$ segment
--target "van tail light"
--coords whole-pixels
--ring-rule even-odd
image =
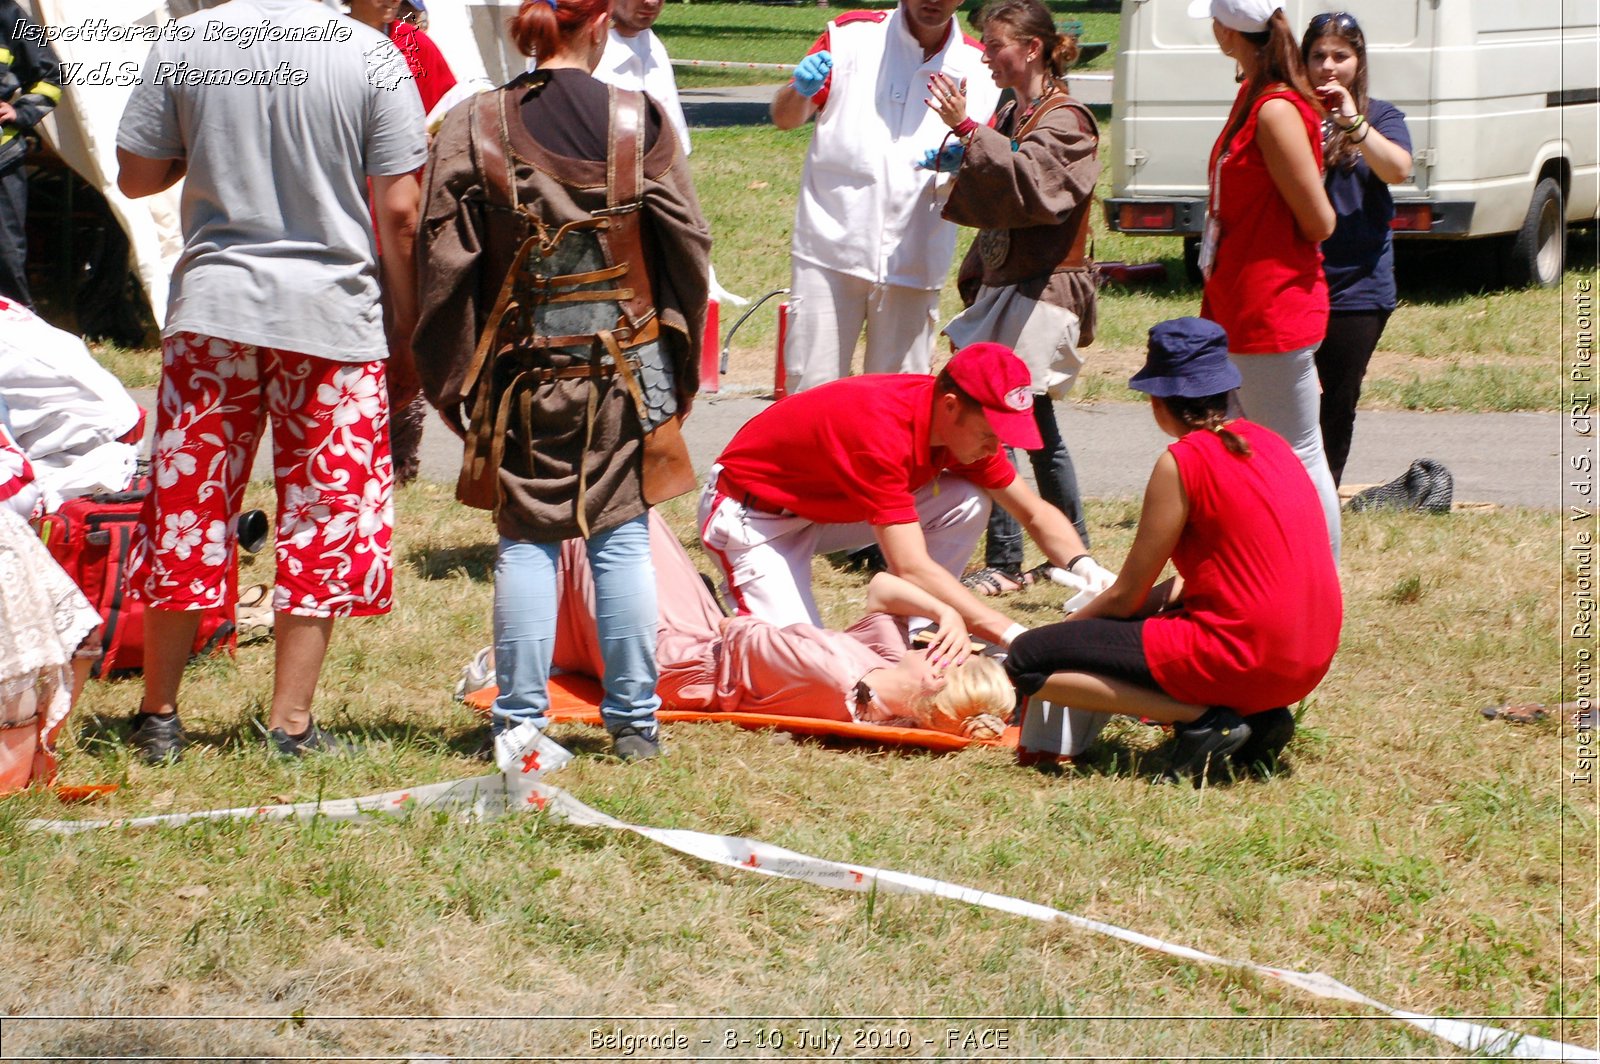
[[[1118,228],[1124,231],[1141,230],[1172,230],[1175,226],[1176,210],[1173,204],[1121,204],[1118,214]]]
[[[1390,224],[1391,230],[1426,232],[1430,230],[1433,223],[1432,206],[1425,203],[1401,203],[1396,205],[1395,215]]]

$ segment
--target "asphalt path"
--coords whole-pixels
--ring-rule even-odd
[[[1453,473],[1455,501],[1550,509],[1561,508],[1564,464],[1561,453],[1564,419],[1557,413],[1434,413],[1391,411],[1361,411],[1344,477],[1346,485],[1382,483],[1401,475],[1413,459],[1428,458],[1441,462]],[[1158,430],[1145,405],[1130,403],[1084,403],[1058,402],[1057,414],[1086,498],[1140,497],[1153,464],[1168,440]],[[746,393],[701,395],[683,429],[696,469],[703,475],[735,432],[750,418],[774,405],[770,398]],[[462,444],[436,416],[431,416],[423,440],[421,477],[453,484],[460,467]],[[251,473],[254,478],[271,478],[270,446],[264,441]],[[132,394],[141,405],[154,410],[154,390],[137,388]],[[1024,459],[1020,472],[1031,482],[1031,470]]]
[[[680,89],[680,98],[690,129],[699,128],[766,124],[769,120],[769,106],[774,94],[782,83],[715,88]],[[1087,104],[1109,106],[1111,102],[1112,86],[1111,74],[1106,73],[1073,76],[1068,78],[1070,90],[1076,98]]]

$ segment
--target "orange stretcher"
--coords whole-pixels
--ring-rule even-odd
[[[847,739],[891,746],[912,747],[936,751],[954,751],[976,744],[1015,749],[1020,729],[1011,726],[997,739],[977,740],[933,730],[866,723],[739,712],[725,713],[677,710],[665,706],[656,714],[661,723],[694,722],[722,722],[753,730],[772,729],[798,735]],[[597,680],[577,674],[558,674],[549,679],[550,706],[547,713],[551,721],[600,725],[599,704],[604,692]],[[492,686],[469,693],[465,698],[466,704],[486,716],[499,690]]]

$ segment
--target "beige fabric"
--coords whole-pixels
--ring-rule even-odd
[[[1064,398],[1074,385],[1084,362],[1077,349],[1080,332],[1079,316],[1067,307],[1027,297],[1018,287],[980,287],[973,304],[953,319],[943,330],[958,349],[979,341],[997,342],[1011,347],[1030,368],[1034,392],[1047,392],[1052,399]]]

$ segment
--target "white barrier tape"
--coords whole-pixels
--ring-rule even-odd
[[[696,67],[730,69],[749,69],[778,71],[787,73],[795,70],[796,64],[682,59],[669,59],[670,65],[677,67]],[[1068,73],[1068,81],[1089,81],[1110,83],[1115,75],[1099,73]]]
[[[29,820],[25,829],[66,834],[111,827],[178,826],[196,821],[252,818],[352,820],[424,810],[456,809],[472,819],[487,819],[507,811],[540,810],[555,820],[578,826],[626,830],[693,857],[734,869],[856,892],[875,890],[940,897],[1046,922],[1056,921],[1181,959],[1252,972],[1308,993],[1374,1009],[1465,1050],[1499,1058],[1600,1063],[1600,1051],[1485,1025],[1396,1009],[1363,994],[1321,972],[1308,973],[1222,957],[1028,901],[892,870],[842,864],[747,838],[680,829],[653,828],[621,821],[595,809],[533,774],[496,774],[355,798],[96,821]]]
[[[725,61],[717,61],[682,59],[669,59],[671,66],[720,68],[733,69],[751,69],[770,70],[788,72],[794,70],[797,64]]]
[[[508,794],[505,776],[495,774],[354,798],[271,805],[139,817],[98,820],[28,820],[23,825],[26,830],[65,834],[111,828],[175,827],[195,822],[240,819],[290,820],[320,818],[345,821],[404,814],[422,809],[453,810],[473,820],[490,819],[508,810]]]

